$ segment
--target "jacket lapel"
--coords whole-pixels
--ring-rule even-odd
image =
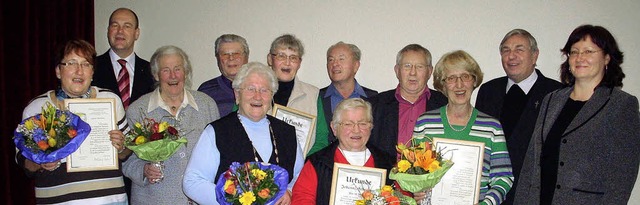
[[[588,121],[594,117],[595,115],[601,111],[603,106],[607,103],[611,94],[611,89],[604,87],[597,87],[590,99],[586,102],[582,109],[580,110],[571,123],[567,128],[563,134],[565,136],[570,133],[582,126]]]

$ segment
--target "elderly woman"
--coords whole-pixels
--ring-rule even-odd
[[[388,170],[392,168],[391,160],[380,150],[374,147],[367,147],[366,145],[370,137],[373,121],[371,108],[371,104],[359,98],[352,98],[345,100],[338,104],[334,115],[330,125],[334,133],[338,140],[330,145],[309,156],[301,172],[293,191],[293,204],[307,204],[311,205],[318,204],[329,204],[331,188],[331,180],[334,162],[360,166],[384,168]]]
[[[480,112],[472,106],[470,101],[473,91],[482,83],[483,75],[477,62],[465,51],[458,50],[443,55],[436,65],[434,73],[434,87],[448,97],[448,104],[438,109],[424,113],[418,119],[414,131],[414,135],[425,135],[430,138],[435,137],[480,142],[485,143],[485,148],[480,189],[479,204],[502,204],[513,182],[512,170],[503,132],[499,121],[484,113]]]
[[[181,131],[180,135],[186,138],[189,143],[179,148],[168,160],[164,161],[164,167],[163,175],[159,169],[148,162],[140,159],[134,153],[128,160],[123,163],[123,173],[133,181],[132,188],[131,204],[186,204],[188,199],[181,190],[182,177],[195,144],[202,133],[202,129],[210,122],[219,119],[218,109],[214,100],[202,92],[190,90],[192,70],[189,58],[183,50],[174,46],[164,46],[157,49],[151,58],[151,71],[159,85],[154,91],[143,96],[131,104],[127,112],[128,124],[134,124],[145,118],[153,119],[158,122],[166,121],[175,126]],[[162,183],[155,183],[162,177]]]
[[[516,195],[515,203],[520,204],[627,204],[637,176],[640,157],[636,149],[640,146],[640,116],[637,98],[621,90],[624,74],[620,66],[623,61],[623,55],[611,33],[601,26],[584,25],[575,29],[570,35],[562,51],[567,60],[561,65],[561,82],[569,87],[548,94],[544,99],[523,167]]]
[[[25,169],[27,174],[35,179],[36,204],[48,204],[72,202],[79,204],[127,204],[127,197],[125,191],[122,173],[120,170],[108,170],[77,172],[67,172],[65,159],[55,162],[38,164],[23,157],[20,152],[16,156],[17,163]],[[120,98],[108,90],[90,86],[94,71],[94,57],[96,53],[94,47],[84,40],[70,40],[57,51],[54,58],[56,76],[60,81],[60,87],[55,90],[51,90],[33,99],[23,112],[23,119],[33,116],[41,112],[42,107],[47,103],[54,105],[58,109],[64,109],[64,100],[74,98],[111,98],[116,99],[116,117],[118,129],[104,134],[109,136],[113,146],[119,151],[119,158],[123,159],[131,152],[123,146],[124,140],[123,132],[128,127],[125,119],[125,112]]]
[[[316,124],[320,135],[325,135],[329,132],[326,124],[318,120],[321,117],[324,121],[324,115],[323,111],[319,112],[317,108],[319,89],[316,87],[300,80],[297,74],[300,68],[302,61],[302,57],[304,54],[304,48],[301,41],[291,34],[285,34],[275,39],[272,43],[267,59],[268,64],[274,71],[277,77],[279,85],[278,90],[274,95],[274,103],[278,104],[299,110],[311,115],[318,116]],[[304,150],[306,144],[314,145],[316,135],[312,135],[308,140],[305,135],[303,140],[299,140],[300,145],[303,149],[304,155],[307,155],[308,150]],[[312,129],[312,134],[316,131]]]
[[[207,125],[194,148],[191,159],[187,166],[183,181],[183,189],[187,196],[200,204],[216,204],[215,185],[220,175],[228,169],[232,162],[238,162],[242,163],[254,161],[265,162],[278,165],[287,170],[290,180],[287,193],[275,203],[278,204],[291,205],[291,190],[303,165],[303,158],[302,151],[296,140],[295,128],[282,121],[270,116],[266,115],[271,106],[273,95],[278,89],[277,80],[273,71],[265,65],[257,62],[252,62],[242,66],[232,85],[234,89],[239,110]]]

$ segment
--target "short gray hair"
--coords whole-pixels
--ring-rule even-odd
[[[536,39],[527,31],[523,29],[513,29],[506,34],[502,40],[499,47],[499,50],[501,50],[504,43],[511,37],[517,35],[521,35],[527,38],[530,44],[531,50],[535,52],[538,51],[538,48]]]
[[[160,67],[159,62],[162,57],[169,55],[177,55],[181,57],[183,61],[183,64],[185,76],[185,88],[190,89],[192,84],[191,80],[192,76],[192,69],[190,61],[188,56],[181,48],[171,45],[166,45],[168,46],[163,46],[157,49],[153,54],[150,60],[151,71],[154,76],[158,77],[159,67]],[[160,83],[156,82],[156,86]]]
[[[410,51],[420,52],[425,54],[425,63],[426,61],[428,66],[432,66],[432,56],[429,50],[418,44],[409,44],[403,48],[397,53],[396,60],[396,65],[399,65],[404,53]]]
[[[243,52],[248,58],[249,54],[249,47],[247,43],[246,39],[238,35],[232,34],[224,34],[222,35],[216,39],[215,44],[215,55],[218,56],[221,44],[226,43],[231,43],[236,42],[241,44],[243,49]]]
[[[334,112],[331,123],[334,127],[338,126],[342,121],[342,113],[345,111],[349,110],[353,110],[357,108],[364,108],[365,110],[365,116],[366,120],[372,123],[373,123],[372,111],[372,107],[370,103],[360,98],[350,98],[342,101],[338,104]]]
[[[332,50],[333,49],[338,46],[347,46],[350,50],[354,59],[358,61],[360,61],[361,57],[361,51],[356,45],[342,42],[343,41],[341,41],[337,43],[329,47],[329,48],[327,51],[327,56],[329,56],[329,55]]]
[[[304,47],[301,41],[293,35],[291,34],[285,34],[281,36],[276,38],[272,43],[270,49],[270,53],[272,54],[276,54],[276,49],[280,48],[289,49],[295,52],[297,52],[299,57],[302,57],[304,54]]]
[[[250,74],[256,74],[264,78],[268,81],[271,88],[272,93],[272,97],[277,92],[278,88],[278,82],[275,74],[273,70],[267,66],[259,62],[249,62],[241,67],[232,83],[232,88],[239,89],[246,79]]]

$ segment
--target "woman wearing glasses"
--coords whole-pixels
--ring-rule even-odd
[[[516,204],[627,204],[636,179],[640,157],[636,149],[640,146],[640,120],[639,107],[637,98],[621,90],[624,74],[620,66],[623,61],[623,55],[611,33],[601,26],[584,25],[574,29],[561,51],[567,60],[561,65],[561,80],[567,87],[549,94],[544,98],[520,176],[520,180],[516,194]]]
[[[125,192],[122,170],[109,170],[74,172],[67,172],[65,159],[49,163],[38,164],[25,158],[19,152],[16,156],[16,162],[26,170],[27,175],[35,179],[36,204],[63,204],[67,203],[82,204],[127,204],[127,196]],[[111,98],[116,99],[116,113],[117,129],[108,132],[111,143],[119,153],[118,158],[123,159],[132,152],[125,148],[123,131],[128,129],[124,108],[119,97],[109,90],[90,86],[94,72],[94,57],[96,53],[94,47],[84,40],[72,40],[65,43],[63,47],[59,48],[55,54],[55,73],[60,82],[60,87],[55,90],[49,91],[33,99],[23,112],[23,118],[31,117],[41,112],[44,104],[49,103],[59,109],[64,109],[64,100],[74,98]],[[85,139],[84,143],[90,141]]]
[[[389,170],[392,166],[392,159],[386,158],[382,151],[373,147],[367,147],[366,145],[369,139],[372,127],[372,109],[370,104],[362,99],[358,98],[352,98],[341,101],[337,106],[330,125],[334,133],[338,140],[308,157],[303,169],[293,190],[293,204],[302,205],[329,204],[329,200],[331,191],[331,181],[333,170],[334,162],[359,166],[383,168]]]
[[[480,112],[471,105],[472,92],[482,83],[483,75],[477,62],[466,52],[459,50],[443,55],[436,65],[434,72],[434,87],[448,97],[448,104],[438,109],[424,113],[418,118],[414,131],[414,136],[421,136],[445,138],[485,143],[485,146],[479,200],[478,204],[501,204],[511,187],[513,180],[511,165],[502,128],[498,120],[484,113]]]
[[[278,165],[286,170],[289,175],[289,186],[286,194],[277,201],[275,205],[289,205],[291,198],[291,190],[302,168],[304,162],[301,149],[296,140],[295,128],[283,121],[267,115],[267,111],[271,109],[273,95],[278,89],[277,80],[273,71],[265,65],[257,62],[251,62],[241,67],[232,84],[234,90],[236,102],[239,108],[237,112],[233,112],[207,125],[194,148],[189,162],[186,168],[183,180],[183,190],[188,197],[200,204],[218,204],[216,200],[215,187],[220,175],[229,169],[232,162],[240,163],[258,161]]]

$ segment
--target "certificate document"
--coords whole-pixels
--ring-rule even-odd
[[[85,140],[76,151],[67,157],[67,168],[68,172],[104,170],[118,169],[118,152],[112,144],[108,132],[117,128],[115,110],[116,108],[115,99],[103,99],[98,98],[94,99],[66,99],[65,102],[67,109],[77,115],[91,126],[91,131]]]
[[[381,189],[385,182],[387,177],[387,173],[385,169],[374,168],[337,163],[334,163],[331,192],[330,197],[330,205],[334,205],[355,204],[356,200],[362,199],[361,193],[366,189],[373,190]]]
[[[433,142],[437,150],[442,150],[443,158],[452,160],[454,164],[443,177],[439,183],[432,189],[431,204],[433,205],[476,204],[479,200],[480,188],[480,183],[482,172],[482,166],[484,155],[484,143],[478,142],[465,141],[440,138],[433,138]]]
[[[272,114],[276,118],[282,120],[291,125],[295,127],[297,140],[303,152],[303,156],[306,156],[308,152],[311,148],[312,144],[315,140],[315,122],[316,116],[291,108],[277,104],[274,104]]]

